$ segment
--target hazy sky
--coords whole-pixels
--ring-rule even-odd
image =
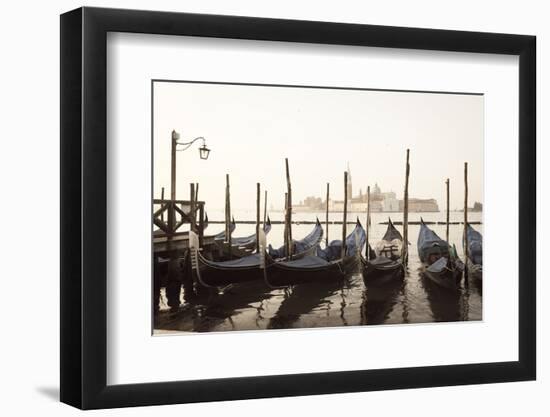
[[[173,128],[180,133],[182,142],[204,135],[211,150],[209,160],[200,160],[198,149],[200,141],[186,151],[177,153],[177,199],[189,199],[189,182],[200,182],[199,199],[207,202],[207,211],[224,207],[225,173],[230,175],[232,209],[251,209],[255,207],[256,182],[260,182],[263,190],[268,189],[268,206],[282,207],[286,190],[284,158],[289,158],[294,204],[311,195],[324,197],[327,181],[331,183],[331,198],[343,200],[343,177],[348,161],[351,169],[354,194],[377,182],[383,191],[395,191],[401,199],[403,192],[406,148],[410,148],[410,197],[435,199],[444,210],[445,178],[451,178],[451,209],[463,207],[463,165],[466,160],[469,166],[469,202],[483,201],[483,96],[468,95],[253,86],[163,82],[154,82],[154,196],[160,199],[160,190],[164,185],[168,197],[170,182],[170,141]]]

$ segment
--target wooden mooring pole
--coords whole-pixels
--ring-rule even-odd
[[[230,185],[229,174],[226,174],[226,188],[225,211],[225,236],[228,254],[229,258],[233,257],[232,256],[232,249],[231,245],[232,241],[231,220],[230,194]]]
[[[346,170],[344,173],[344,202],[343,213],[342,236],[342,248],[341,257],[343,258],[346,253],[346,246],[347,224],[347,213],[348,191],[348,173]]]
[[[325,229],[325,241],[327,248],[329,244],[329,207],[330,189],[330,185],[331,184],[327,183],[326,192],[326,208]]]
[[[404,194],[404,202],[403,225],[403,240],[402,261],[404,265],[408,265],[408,242],[409,244],[408,235],[408,193],[409,177],[410,173],[409,156],[410,152],[407,148],[406,155],[405,185]]]
[[[257,183],[256,192],[257,190],[256,207],[256,250],[258,253],[260,249],[259,246],[259,241],[260,235],[259,237],[260,229],[260,199],[261,201],[260,195],[261,191],[260,190],[260,183]]]
[[[370,248],[369,241],[370,221],[370,186],[368,186],[367,189],[367,208],[366,229],[366,259],[370,261]]]
[[[172,240],[173,234],[175,230],[175,217],[176,183],[176,153],[177,141],[179,138],[179,134],[174,130],[172,131],[171,152],[171,172],[170,195],[170,205],[168,215],[168,225],[169,233],[168,240]]]
[[[173,245],[173,239],[176,227],[176,213],[175,209],[176,203],[176,148],[179,135],[174,129],[171,134],[171,168],[170,195],[170,200],[168,208],[168,220],[167,249],[169,258],[168,265],[168,271],[166,287],[167,304],[173,309],[180,307],[180,298],[182,281],[181,281],[179,264],[178,259],[178,255]]]
[[[264,229],[267,219],[267,190],[265,190],[264,193],[264,206],[263,221]]]
[[[288,253],[290,259],[292,259],[293,251],[292,228],[292,193],[290,177],[289,168],[288,158],[285,158],[286,175],[287,185],[287,206],[288,228],[288,249],[287,253]]]
[[[195,190],[195,184],[191,182],[190,187],[190,210],[189,214],[190,224],[190,230],[196,233],[197,232],[196,223],[196,204],[195,195],[196,197]]]
[[[285,226],[284,237],[285,243],[284,241],[286,255],[288,256],[289,252],[288,247],[289,249],[288,238],[288,193],[285,193]]]
[[[195,292],[192,269],[190,263],[191,261],[189,248],[184,259],[183,280],[184,296],[186,301],[191,300],[195,294],[199,294],[204,292],[204,288],[198,285]],[[190,231],[197,233],[196,216],[196,201],[197,193],[194,183],[190,183],[190,208],[189,213]],[[199,241],[199,247],[201,247],[200,240]]]
[[[448,244],[449,242],[449,231],[450,211],[450,185],[449,178],[447,178],[446,181],[446,240]]]
[[[463,228],[464,260],[465,265],[464,274],[464,279],[466,286],[468,283],[468,266],[467,268],[468,263],[469,253],[467,232],[468,224],[468,164],[466,161],[464,164],[464,230]]]

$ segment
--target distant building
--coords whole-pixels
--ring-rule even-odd
[[[396,195],[394,192],[385,193],[385,194],[383,202],[383,211],[386,212],[395,212],[400,211],[399,206],[399,201],[396,197]]]
[[[349,162],[348,161],[347,170],[348,175],[347,182],[347,195],[349,199],[351,199],[353,195],[352,180],[351,171],[349,166]]]
[[[293,205],[293,210],[298,211],[318,211],[326,209],[325,203],[320,197],[308,196],[305,200],[301,201],[298,205]]]
[[[409,198],[409,212],[439,212],[439,208],[436,199],[425,199]],[[403,200],[400,200],[399,203],[400,211],[403,211],[404,207]]]
[[[468,211],[477,212],[481,212],[483,211],[483,207],[482,203],[478,202],[475,202],[473,207],[468,209],[470,210]]]
[[[403,211],[403,200],[398,199],[396,193],[392,191],[383,192],[376,182],[371,190],[370,197],[370,208],[371,212],[398,212]],[[347,193],[348,195],[348,211],[363,212],[367,210],[367,204],[368,196],[361,188],[358,195],[354,197],[351,171],[348,163],[347,171],[348,175]],[[438,212],[439,208],[436,199],[425,199],[409,198],[409,212]],[[292,207],[300,211],[317,211],[326,209],[326,200],[316,197],[307,197],[300,205]],[[330,200],[329,201],[329,210],[335,212],[341,212],[344,208],[344,200]]]

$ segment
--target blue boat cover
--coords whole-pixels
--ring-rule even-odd
[[[468,224],[466,232],[468,240],[468,247],[469,257],[472,262],[477,265],[482,265],[482,235],[477,231],[470,225]]]
[[[323,234],[323,230],[321,225],[317,223],[312,231],[305,237],[301,240],[293,240],[294,250],[294,254],[300,254],[318,245],[322,238]],[[286,257],[286,249],[284,245],[277,249],[274,249],[270,244],[268,247],[268,254],[274,259],[282,258]]]
[[[417,244],[418,248],[418,252],[421,262],[427,262],[428,256],[435,253],[440,254],[444,256],[448,256],[449,252],[449,246],[447,242],[440,238],[437,234],[427,227],[422,220]]]
[[[448,262],[448,258],[445,257],[441,257],[430,265],[427,269],[427,271],[434,273],[440,273],[444,271],[447,267]]]
[[[353,256],[357,251],[361,252],[366,242],[366,234],[364,229],[358,221],[354,229],[346,238],[346,256]],[[341,240],[333,240],[326,248],[322,249],[318,247],[317,250],[317,256],[327,261],[332,261],[341,258],[342,243]]]
[[[256,235],[255,233],[245,237],[240,237],[232,238],[232,246],[247,246],[254,245],[256,241]],[[264,233],[267,235],[271,229],[271,223],[268,223],[264,225]]]
[[[233,246],[247,246],[254,245],[256,241],[256,235],[255,233],[248,236],[242,237],[232,237],[231,241]],[[214,236],[214,240],[225,240],[225,230]],[[268,221],[263,228],[266,235],[268,234],[271,229],[271,223],[268,218]],[[234,221],[230,225],[231,232],[232,234],[236,227]]]

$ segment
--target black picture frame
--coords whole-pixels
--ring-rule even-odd
[[[394,27],[227,16],[95,8],[84,7],[61,15],[61,310],[61,401],[79,408],[86,409],[307,395],[532,380],[536,377],[536,38],[532,36]],[[329,44],[515,55],[519,57],[519,252],[519,361],[507,362],[265,376],[108,386],[106,382],[107,368],[107,325],[106,298],[107,181],[106,38],[108,32],[121,32]]]

